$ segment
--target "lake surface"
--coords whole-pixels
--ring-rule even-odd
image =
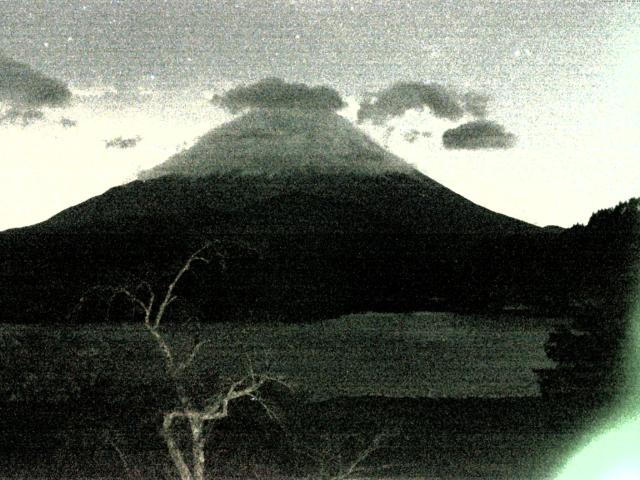
[[[534,319],[517,316],[486,316],[445,313],[418,313],[409,315],[389,314],[352,315],[316,324],[285,326],[266,332],[260,327],[246,329],[247,347],[259,351],[262,347],[274,366],[279,365],[284,375],[293,379],[317,397],[369,395],[449,397],[486,397],[539,395],[539,389],[532,369],[553,367],[554,363],[546,357],[543,346],[550,330],[563,321],[556,319]]]
[[[532,369],[553,367],[554,363],[546,357],[543,346],[549,331],[564,320],[505,315],[478,315],[428,312],[409,314],[358,314],[321,322],[304,324],[212,324],[166,328],[178,355],[189,352],[195,335],[210,342],[200,352],[197,363],[199,369],[220,372],[223,378],[236,378],[246,372],[249,361],[256,370],[268,369],[283,377],[299,391],[307,392],[313,400],[342,396],[381,395],[400,397],[490,397],[539,395],[539,389]],[[162,362],[155,345],[146,331],[138,325],[107,325],[47,328],[7,325],[3,327],[4,338],[30,330],[43,338],[38,345],[38,351],[16,350],[15,355],[23,358],[8,358],[6,365],[32,365],[35,377],[32,384],[40,390],[50,388],[63,392],[84,381],[94,381],[97,375],[121,385],[122,390],[134,388],[137,383],[147,384],[164,381]],[[22,348],[29,348],[29,342],[22,342]],[[65,383],[76,382],[70,387]]]

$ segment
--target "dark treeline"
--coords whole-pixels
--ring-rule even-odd
[[[180,291],[183,306],[204,321],[249,320],[303,321],[333,317],[350,312],[437,310],[492,311],[507,309],[552,315],[581,315],[604,314],[618,317],[630,308],[638,255],[637,226],[622,211],[637,211],[637,200],[594,215],[588,226],[577,226],[559,233],[542,230],[530,233],[424,234],[405,231],[373,233],[349,231],[350,219],[339,221],[335,232],[255,233],[216,235],[227,258],[224,272],[216,263],[199,266],[186,280]],[[3,289],[0,295],[4,321],[35,322],[103,322],[106,318],[107,299],[93,286],[129,286],[146,280],[160,288],[190,252],[198,248],[210,236],[193,228],[178,234],[168,226],[155,224],[156,231],[117,233],[87,232],[74,234],[28,230],[0,235],[3,252]],[[111,322],[131,319],[131,312],[116,302],[109,311]],[[75,308],[83,296],[86,302],[83,309]]]
[[[628,377],[629,367],[634,358],[628,356],[638,349],[631,345],[631,322],[638,321],[634,316],[635,303],[639,300],[638,281],[640,270],[640,199],[635,198],[611,208],[595,212],[586,226],[577,226],[563,233],[561,246],[568,258],[564,263],[564,274],[570,288],[565,289],[565,302],[569,307],[573,320],[569,327],[559,329],[551,334],[545,346],[548,356],[558,364],[556,369],[539,372],[540,384],[543,395],[568,397],[575,401],[605,404],[616,398],[623,398],[627,389],[637,382]]]

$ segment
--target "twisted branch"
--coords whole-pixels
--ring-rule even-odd
[[[140,308],[144,315],[143,325],[154,339],[162,355],[165,369],[177,392],[180,406],[163,414],[162,433],[172,460],[182,480],[204,480],[205,455],[204,451],[205,443],[204,426],[205,422],[219,420],[228,416],[230,402],[245,397],[258,402],[265,410],[269,417],[277,418],[276,412],[258,395],[258,391],[268,382],[277,383],[288,386],[282,379],[265,374],[256,374],[249,358],[247,357],[247,374],[239,380],[231,382],[227,390],[212,398],[206,400],[203,408],[197,408],[184,383],[183,371],[191,366],[207,341],[198,341],[184,360],[178,362],[171,346],[161,331],[161,325],[168,308],[178,298],[174,292],[177,285],[196,262],[210,263],[214,256],[223,270],[226,268],[225,257],[218,249],[214,249],[210,257],[203,253],[213,245],[209,241],[190,256],[169,283],[159,304],[156,309],[156,296],[149,282],[141,282],[132,290],[125,288],[97,287],[93,290],[105,290],[111,293],[109,306],[118,295],[124,295],[136,308]],[[187,461],[180,446],[174,436],[173,429],[175,420],[183,420],[188,422],[191,434],[191,466]],[[84,302],[84,296],[79,303]]]

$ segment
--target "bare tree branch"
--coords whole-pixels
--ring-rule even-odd
[[[125,472],[130,480],[139,479],[143,478],[141,473],[138,467],[134,467],[130,466],[126,456],[122,450],[116,443],[110,434],[106,441],[115,451],[119,458]]]
[[[212,258],[216,257],[222,270],[226,269],[225,256],[216,247],[211,253],[211,259],[203,253],[213,245],[210,241],[192,254],[174,276],[164,292],[159,307],[155,308],[156,295],[149,282],[141,281],[132,291],[126,288],[100,287],[97,290],[110,292],[109,306],[118,295],[126,297],[136,309],[140,308],[144,315],[143,325],[153,338],[161,352],[165,369],[175,388],[179,401],[179,406],[163,414],[162,433],[171,458],[177,470],[181,480],[205,480],[205,445],[206,439],[204,429],[205,422],[219,420],[228,416],[230,402],[245,397],[257,401],[271,418],[277,418],[276,412],[267,402],[258,395],[258,391],[268,382],[277,383],[288,386],[282,379],[265,374],[256,374],[250,359],[247,355],[247,374],[239,380],[231,381],[229,387],[214,397],[205,400],[203,407],[197,408],[195,399],[189,393],[183,376],[184,370],[191,366],[207,341],[193,340],[195,344],[184,360],[178,361],[174,351],[160,328],[168,308],[178,298],[175,289],[185,274],[190,271],[196,262],[210,263]],[[185,457],[182,448],[176,440],[173,429],[177,420],[187,421],[191,435],[191,456]],[[190,457],[190,463],[186,460]]]
[[[342,455],[337,455],[328,447],[321,449],[312,448],[300,443],[295,437],[289,438],[295,451],[308,458],[317,464],[319,471],[305,478],[322,478],[328,480],[348,480],[353,475],[362,470],[361,463],[375,451],[381,448],[382,440],[393,435],[380,433],[376,435],[367,447],[359,451],[353,459],[346,464],[343,464]],[[328,435],[324,442],[328,443]]]
[[[209,259],[202,256],[202,252],[211,247],[211,242],[207,242],[204,246],[199,249],[190,256],[187,261],[178,272],[168,287],[163,300],[156,314],[154,322],[154,328],[158,328],[163,317],[166,309],[177,297],[173,293],[176,286],[185,273],[191,269],[192,265],[195,261],[201,261],[205,263],[210,263]]]
[[[345,480],[349,478],[359,467],[362,462],[372,453],[380,448],[380,444],[381,440],[386,436],[382,434],[377,434],[374,438],[370,445],[365,449],[361,451],[351,463],[347,466],[345,470],[337,475],[334,479],[337,480]]]
[[[205,345],[212,343],[206,340],[205,341],[201,341],[196,344],[187,358],[182,362],[178,363],[178,370],[181,371],[191,366],[200,349]]]
[[[110,303],[114,300],[116,296],[120,295],[124,295],[135,305],[141,308],[145,315],[145,323],[147,323],[149,319],[151,314],[151,310],[153,302],[153,295],[148,302],[149,303],[144,303],[141,299],[127,289],[125,288],[114,288],[111,295],[109,303]]]

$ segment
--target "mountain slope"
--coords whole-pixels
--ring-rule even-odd
[[[126,231],[160,225],[164,228],[187,228],[191,225],[212,224],[219,231],[236,232],[249,230],[298,232],[312,229],[318,231],[384,231],[402,226],[402,230],[416,233],[531,232],[535,227],[478,206],[422,174],[402,160],[383,149],[343,118],[332,112],[313,112],[291,109],[254,110],[206,134],[190,149],[172,157],[162,164],[141,174],[142,181],[115,188],[102,195],[64,211],[40,225],[39,229],[55,229]]]
[[[43,231],[103,231],[116,232],[156,230],[155,226],[171,230],[209,225],[219,232],[244,232],[256,229],[263,231],[301,233],[310,229],[329,233],[339,226],[341,231],[366,232],[381,232],[399,228],[407,233],[507,233],[535,231],[535,227],[476,205],[417,172],[408,174],[390,173],[372,175],[355,173],[333,174],[303,173],[285,176],[251,175],[220,175],[199,178],[175,176],[164,177],[114,188],[102,195],[64,211],[32,229]]]

